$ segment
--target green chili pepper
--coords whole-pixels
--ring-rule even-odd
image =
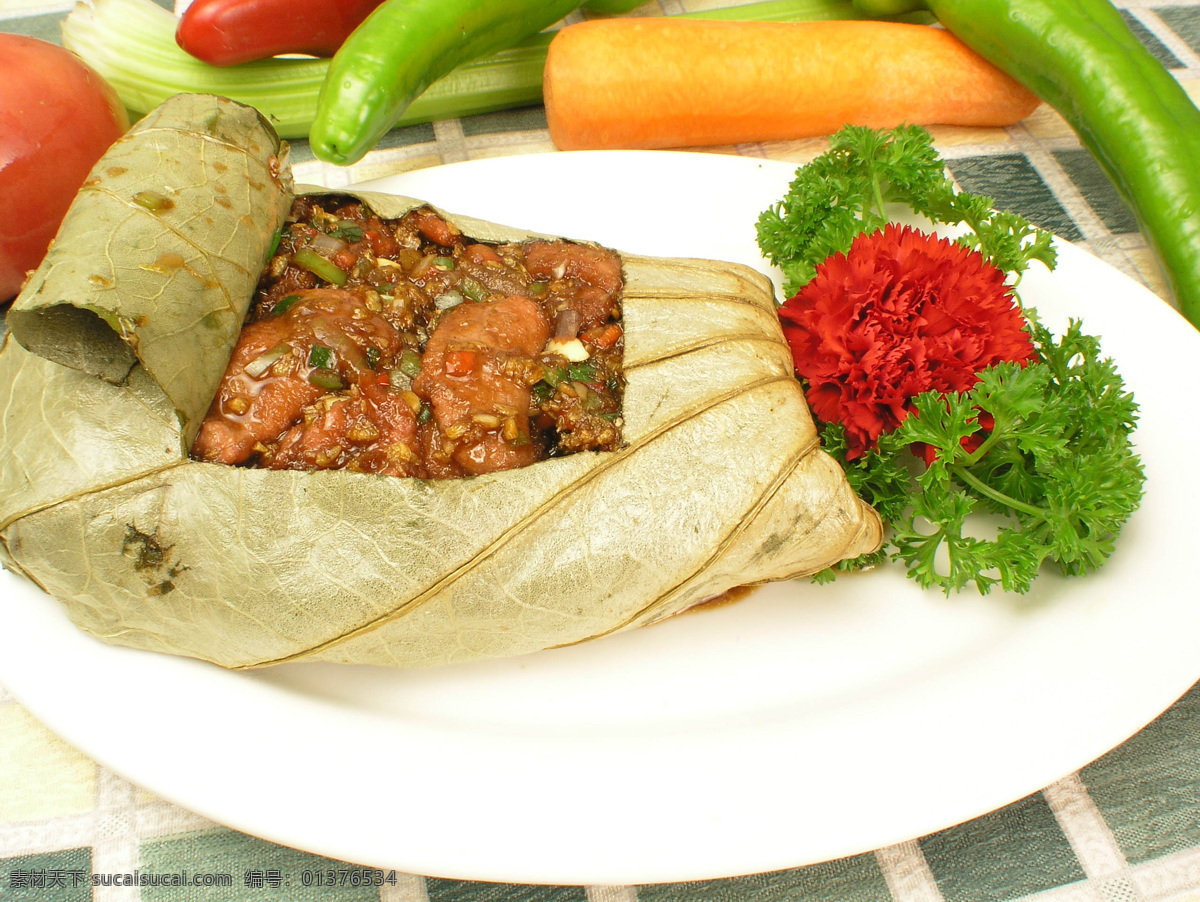
[[[934,13],[944,26],[971,48],[1030,89],[1066,118],[1133,211],[1145,238],[1160,260],[1181,312],[1200,328],[1200,111],[1172,74],[1142,45],[1110,0],[853,0],[863,14],[885,16],[924,7]]]
[[[330,63],[319,97],[309,137],[311,149],[319,159],[345,166],[357,161],[393,126],[410,103],[431,84],[462,63],[505,49],[553,24],[581,5],[582,0],[384,0],[342,45]]]
[[[334,263],[310,248],[305,247],[296,251],[293,256],[293,260],[296,265],[333,284],[340,286],[345,285],[348,275]]]

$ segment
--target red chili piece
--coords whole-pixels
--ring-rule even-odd
[[[305,53],[322,57],[331,57],[354,30],[383,0],[195,0],[181,16],[176,35],[178,45],[193,56],[212,65],[229,66],[288,53]]]

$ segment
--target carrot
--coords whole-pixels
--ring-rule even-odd
[[[654,148],[720,145],[830,135],[847,123],[884,129],[904,124],[932,125],[1001,126],[1017,122],[1037,108],[1037,97],[942,29],[923,25],[873,21],[824,21],[797,23],[685,20],[659,17],[586,21],[562,28],[551,42],[544,72],[544,99],[551,138],[559,149]]]

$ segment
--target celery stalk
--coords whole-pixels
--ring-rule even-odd
[[[923,11],[884,17],[870,16],[858,12],[851,2],[840,0],[762,0],[743,5],[683,14],[679,18],[694,18],[718,20],[791,22],[833,20],[854,20],[884,18],[888,20],[925,24],[933,23],[936,19],[929,13]]]
[[[174,41],[177,17],[150,0],[82,0],[63,22],[63,46],[80,56],[111,84],[131,114],[144,114],[169,97],[179,93],[210,93],[228,97],[258,108],[284,137],[304,137],[315,112],[317,95],[329,64],[323,59],[276,59],[227,68],[212,67],[188,55]]]
[[[306,137],[315,112],[318,93],[328,68],[328,60],[305,58],[279,58],[230,67],[214,67],[193,58],[175,44],[176,17],[150,0],[81,0],[63,23],[63,44],[87,62],[112,85],[130,112],[141,115],[176,93],[213,93],[259,108],[284,138]],[[550,35],[538,35],[523,44],[460,67],[430,87],[406,112],[399,124],[408,124],[539,103],[541,99],[541,78]]]
[[[151,0],[80,0],[63,23],[63,45],[80,56],[111,84],[132,114],[139,116],[176,93],[213,93],[259,108],[284,138],[306,138],[329,61],[309,58],[278,58],[230,67],[214,67],[195,59],[177,46],[174,36],[178,18]],[[434,84],[411,104],[397,124],[403,125],[538,104],[542,99],[542,71],[552,33],[542,33],[489,57],[465,64]],[[684,14],[680,18],[791,21],[862,18],[848,0],[765,0],[722,9]],[[927,14],[895,18],[928,22]]]

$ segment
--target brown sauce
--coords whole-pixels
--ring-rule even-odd
[[[683,614],[707,611],[729,606],[745,600],[751,596],[759,586],[738,586],[704,600],[682,611]]]

